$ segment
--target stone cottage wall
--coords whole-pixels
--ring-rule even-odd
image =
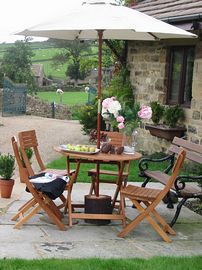
[[[130,42],[128,56],[129,66],[131,73],[131,81],[133,88],[135,100],[142,104],[149,105],[151,101],[158,101],[165,105],[166,97],[166,46],[160,42],[156,43],[152,42]],[[202,42],[197,42],[193,77],[193,84],[192,88],[193,98],[191,104],[191,108],[184,109],[186,118],[184,122],[187,128],[187,132],[186,135],[188,139],[198,144],[202,144]],[[137,150],[149,153],[159,152],[161,151],[165,152],[171,143],[166,140],[162,139],[150,135],[149,131],[145,130],[143,122],[142,128],[138,130],[139,134],[137,141]]]

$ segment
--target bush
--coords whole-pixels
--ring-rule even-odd
[[[156,101],[152,101],[154,102],[151,102],[152,115],[152,119],[153,123],[157,125],[157,123],[158,125],[163,116],[164,110],[164,106],[160,104]]]
[[[9,154],[5,155],[0,154],[0,176],[5,180],[10,180],[14,173],[15,165],[14,167],[15,163],[15,159],[13,155],[12,157],[12,155],[8,153]]]
[[[30,148],[26,149],[25,150],[26,154],[29,160],[30,161],[33,155],[33,150]],[[20,154],[22,162],[24,167],[26,167],[23,157],[21,152],[20,150]]]
[[[184,112],[182,108],[178,105],[174,106],[172,106],[166,107],[164,111],[164,115],[162,116],[164,116],[165,124],[172,128],[176,127],[176,126],[180,119],[181,120],[184,116]]]
[[[77,112],[77,116],[79,120],[80,124],[84,125],[83,126],[82,130],[83,130],[85,134],[89,134],[92,129],[97,129],[97,109],[98,105],[96,100],[95,104],[91,105],[85,105],[81,107],[79,112]],[[105,130],[105,123],[101,117],[101,130]]]

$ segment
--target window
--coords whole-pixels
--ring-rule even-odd
[[[193,74],[194,54],[195,50],[194,47],[186,46],[188,47],[177,46],[179,47],[173,47],[170,49],[169,58],[168,82],[167,104],[180,104],[186,106],[190,106],[190,104],[192,96],[192,80]]]

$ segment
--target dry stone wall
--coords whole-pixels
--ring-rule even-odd
[[[52,104],[41,100],[39,98],[28,95],[27,98],[27,107],[26,111],[28,115],[29,114],[44,117],[51,118],[53,117],[53,108]],[[71,119],[71,112],[69,108],[67,106],[59,104],[56,104],[55,107],[55,115],[54,117],[57,119]]]
[[[26,114],[29,114],[42,117],[51,118],[53,117],[53,108],[52,104],[41,100],[39,98],[31,96],[32,95],[27,95],[27,101]],[[65,119],[70,120],[71,118],[71,112],[69,108],[67,106],[59,104],[57,104],[56,103],[55,108],[54,118],[59,119]],[[2,90],[0,90],[0,112],[2,109]]]

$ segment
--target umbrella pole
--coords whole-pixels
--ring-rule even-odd
[[[98,43],[99,41],[98,50],[98,104],[97,121],[97,148],[100,149],[100,138],[101,120],[101,92],[102,74],[102,44],[103,30],[98,30]]]
[[[98,51],[98,103],[97,122],[97,148],[100,149],[100,138],[101,120],[101,92],[102,74],[102,44],[103,30],[98,30]],[[97,173],[95,189],[95,193],[96,197],[99,197],[99,176],[100,164],[98,163],[97,162],[96,167]]]

